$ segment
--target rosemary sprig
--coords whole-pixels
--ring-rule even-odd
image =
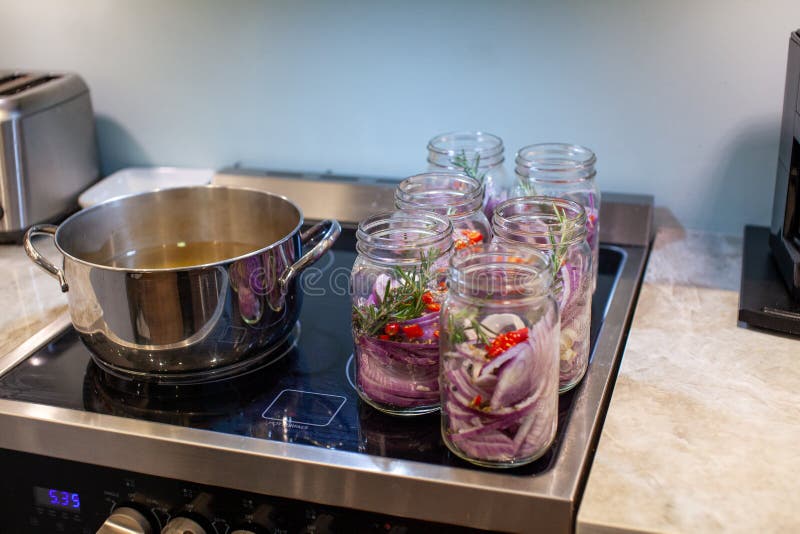
[[[437,251],[431,251],[427,254],[421,254],[419,264],[411,271],[406,271],[396,266],[393,272],[395,280],[399,282],[399,286],[393,287],[391,281],[386,284],[383,297],[377,305],[353,306],[353,324],[356,331],[368,336],[374,336],[380,334],[388,323],[405,321],[419,317],[426,311],[426,306],[422,296],[428,291],[431,280],[431,268],[438,257]]]
[[[466,309],[461,312],[448,316],[448,334],[452,343],[457,344],[469,341],[467,334],[468,329],[474,331],[478,341],[484,345],[488,345],[491,341],[490,337],[493,338],[498,334],[476,320],[477,310]],[[467,321],[467,325],[463,324]]]
[[[522,196],[537,196],[537,193],[532,181],[528,180],[519,179],[519,189]]]
[[[560,281],[560,271],[566,261],[566,255],[568,247],[567,243],[570,241],[570,234],[571,228],[568,224],[567,218],[564,210],[560,209],[553,202],[553,208],[559,223],[560,231],[560,239],[556,240],[552,227],[549,229],[548,236],[549,243],[553,249],[552,263],[553,277]]]
[[[479,173],[480,155],[476,154],[475,159],[471,165],[468,159],[465,150],[462,149],[461,153],[457,155],[452,159],[452,163],[463,170],[464,174],[479,181],[481,183],[483,183],[486,173]]]

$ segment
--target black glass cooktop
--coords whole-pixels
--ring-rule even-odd
[[[450,454],[441,441],[438,414],[412,418],[400,418],[383,415],[359,400],[354,388],[351,362],[350,301],[347,291],[350,268],[355,258],[353,232],[344,232],[333,250],[316,264],[322,276],[304,276],[303,286],[305,293],[297,345],[276,363],[241,377],[202,385],[161,386],[127,381],[106,374],[93,363],[89,352],[73,329],[68,329],[0,379],[0,397],[84,411],[127,417],[245,436],[431,463],[478,469]],[[601,246],[598,284],[592,307],[591,343],[594,347],[616,279],[624,261],[624,251]],[[525,476],[547,471],[558,453],[561,437],[569,420],[574,391],[561,396],[558,434],[551,450],[535,463],[507,472]]]

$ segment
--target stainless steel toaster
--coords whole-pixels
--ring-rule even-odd
[[[18,240],[26,228],[36,223],[57,220],[77,208],[77,196],[98,178],[99,171],[93,112],[88,87],[78,75],[65,73],[5,71],[0,69],[0,241],[6,242]]]

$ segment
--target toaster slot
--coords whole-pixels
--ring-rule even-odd
[[[26,76],[25,74],[19,73],[13,73],[6,75],[0,75],[0,88],[5,85],[13,81],[17,80]]]
[[[52,80],[60,78],[58,75],[47,75],[36,77],[27,77],[24,75],[20,75],[20,79],[15,82],[12,81],[8,87],[4,87],[0,86],[0,97],[15,95],[44,84]]]

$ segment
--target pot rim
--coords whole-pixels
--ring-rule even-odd
[[[68,258],[74,262],[94,268],[117,272],[138,273],[166,273],[181,272],[218,267],[242,260],[263,253],[284,243],[299,233],[304,223],[304,215],[299,206],[285,196],[255,188],[212,184],[199,185],[160,189],[117,196],[76,212],[59,224],[54,237],[54,243],[57,249],[65,259]],[[170,268],[126,268],[109,266],[82,259],[66,252],[59,243],[60,234],[63,228],[74,219],[78,219],[81,215],[131,198],[155,194],[161,192],[180,190],[199,189],[223,189],[248,192],[275,197],[285,201],[297,210],[299,218],[298,222],[294,229],[282,238],[263,247],[245,254],[209,263]]]

